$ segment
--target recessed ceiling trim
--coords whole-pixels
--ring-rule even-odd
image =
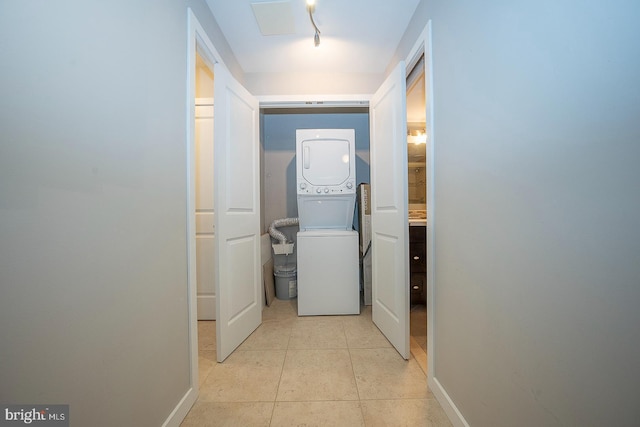
[[[371,95],[365,94],[355,94],[353,95],[315,95],[257,96],[258,101],[261,108],[310,108],[333,107],[368,107]]]

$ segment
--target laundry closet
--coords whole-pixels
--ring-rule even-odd
[[[297,98],[254,96],[245,88],[219,63],[213,64],[215,101],[214,130],[214,193],[215,227],[213,271],[215,278],[217,358],[220,363],[260,325],[265,294],[269,287],[262,279],[274,275],[266,270],[272,242],[267,229],[274,220],[299,217],[299,211],[296,162],[296,131],[304,129],[351,129],[354,152],[345,157],[355,165],[355,179],[350,175],[345,187],[350,191],[362,183],[370,183],[371,235],[372,321],[404,358],[409,359],[409,272],[407,186],[406,66],[402,60],[372,95],[341,96],[335,101],[314,98],[311,102]],[[298,227],[291,227],[282,234],[294,247],[288,255],[291,261],[299,259]],[[344,231],[357,230],[359,226],[355,211],[350,215],[354,220],[345,222]],[[327,311],[320,313],[298,311],[298,315],[337,314],[358,314],[357,308],[341,313]],[[313,190],[332,195],[341,191],[324,184]],[[359,271],[358,245],[354,245],[353,271]],[[360,293],[359,274],[355,274],[353,280],[358,301]],[[324,261],[325,248],[315,256],[318,264]],[[341,299],[336,291],[330,291],[329,298]],[[189,229],[196,228],[193,218]]]
[[[354,210],[356,188],[360,183],[369,183],[369,108],[340,108],[322,107],[315,108],[280,109],[276,108],[261,110],[261,147],[262,179],[261,183],[263,223],[263,232],[266,233],[269,226],[275,220],[286,218],[300,218],[301,224],[286,226],[278,228],[293,245],[293,252],[286,256],[274,255],[275,268],[285,260],[289,272],[296,268],[304,281],[296,283],[301,289],[290,294],[298,297],[299,315],[336,314],[358,314],[360,298],[358,244],[357,230],[359,225]],[[314,145],[318,149],[333,145],[346,174],[342,188],[326,186],[316,188],[311,182],[307,182],[300,171],[314,171],[311,166],[319,164]],[[325,289],[322,295],[316,295],[317,287],[310,282],[329,266],[340,276],[325,278],[324,283],[330,284],[351,277],[348,285],[335,284],[335,288]],[[340,211],[338,217],[330,220],[327,212],[312,213],[322,206],[334,208]],[[300,151],[304,144],[305,150],[296,155],[297,145]],[[332,260],[326,258],[333,252],[336,257]],[[310,156],[305,163],[303,152]],[[313,256],[315,252],[321,252],[324,256]],[[320,130],[312,135],[308,130]],[[327,247],[334,247],[334,251],[327,251]],[[300,246],[305,253],[297,252]],[[354,289],[344,290],[345,286]]]
[[[423,59],[419,58],[408,73],[401,67],[394,73],[397,80],[406,79],[406,85],[382,87],[378,93],[399,89],[407,92],[407,107],[397,110],[406,127],[398,123],[397,128],[403,128],[406,136],[403,140],[396,139],[394,128],[384,118],[388,112],[388,96],[374,96],[367,107],[334,108],[329,107],[263,108],[260,113],[262,231],[271,244],[267,231],[273,221],[282,218],[297,218],[300,214],[297,161],[296,156],[296,132],[305,129],[353,129],[355,133],[356,187],[365,182],[377,188],[377,230],[371,238],[377,242],[376,260],[370,262],[373,274],[377,274],[379,285],[395,284],[391,294],[388,288],[378,294],[390,298],[385,307],[396,307],[405,327],[382,318],[373,319],[387,337],[397,338],[393,345],[408,358],[408,338],[417,339],[426,356],[426,153],[425,83]],[[286,227],[282,230],[294,246],[288,262],[296,263],[306,258],[299,256],[298,225]],[[308,312],[304,301],[298,293],[298,315],[333,314],[346,314],[335,312]],[[332,269],[331,261],[325,256],[316,256],[316,263]],[[353,214],[353,230],[359,230],[359,212]],[[411,316],[400,309],[406,297],[407,308],[411,301]],[[406,270],[383,267],[391,262],[398,266],[406,265]],[[330,291],[330,298],[343,299],[341,292]],[[363,277],[359,274],[359,291],[364,292]],[[395,216],[390,222],[383,217],[389,214]],[[385,142],[372,145],[371,138]],[[377,313],[386,312],[378,306]],[[376,174],[371,167],[375,163]],[[374,305],[382,301],[371,301]]]

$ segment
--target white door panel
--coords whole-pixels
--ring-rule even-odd
[[[213,105],[198,105],[195,110],[196,114],[195,126],[196,172],[196,210],[195,214],[196,224],[196,270],[197,292],[197,314],[198,320],[216,320],[216,314],[214,280],[214,239],[215,235],[214,224],[214,202],[213,198],[214,188],[213,150],[214,144],[213,124],[214,117]]]
[[[196,119],[195,132],[196,154],[196,212],[204,210],[213,212],[213,180],[214,176],[213,167],[213,156],[214,152],[213,135],[214,118],[213,113],[213,106],[196,106]]]
[[[214,234],[214,222],[215,218],[214,217],[213,212],[196,212],[195,218],[196,222],[196,227],[197,233],[204,234]]]
[[[214,190],[216,242],[215,288],[217,297],[216,303],[217,359],[221,362],[261,324],[262,296],[260,249],[259,136],[259,107],[257,99],[250,95],[230,74],[223,66],[216,64],[214,70],[214,86],[216,109],[214,120],[215,143],[214,148]]]
[[[215,252],[214,237],[212,236],[201,236],[201,238],[196,240],[197,260],[197,269],[196,269],[198,281],[198,292],[203,294],[214,295],[215,290],[213,276],[213,261]]]
[[[406,99],[405,64],[401,62],[373,96],[370,102],[371,203],[372,251],[372,315],[373,321],[402,356],[406,359],[410,357],[409,334],[409,275],[407,182]]]
[[[214,235],[196,235],[196,269],[197,291],[197,310],[199,320],[215,320],[215,299],[214,272],[213,268],[215,255]]]

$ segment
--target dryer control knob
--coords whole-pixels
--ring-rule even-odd
[[[324,188],[324,193],[329,193],[329,188],[324,187],[326,188]]]
[[[317,193],[321,193],[321,189],[319,188],[317,188],[316,191]]]
[[[304,190],[305,188],[306,190],[307,184],[303,182],[303,183],[300,184],[300,189]]]
[[[354,186],[353,185],[351,182],[348,182],[346,185],[347,188],[350,189]]]

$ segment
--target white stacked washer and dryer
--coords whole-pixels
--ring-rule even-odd
[[[360,308],[358,244],[358,233],[352,229],[356,192],[355,157],[355,131],[351,129],[297,129],[296,135],[297,204],[300,229],[297,235],[297,257],[298,315],[326,315],[359,314]]]

